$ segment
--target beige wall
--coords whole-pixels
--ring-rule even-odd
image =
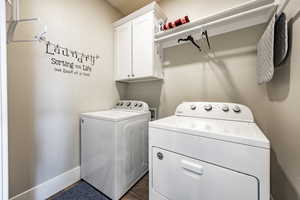
[[[300,67],[300,18],[300,0],[292,0],[287,10],[293,34],[293,41],[289,58],[283,67],[277,71],[274,80],[269,84],[258,86],[256,82],[256,53],[253,49],[263,29],[261,26],[232,33],[213,38],[211,42],[216,55],[209,59],[189,45],[174,47],[166,50],[164,71],[165,77],[163,82],[138,83],[128,85],[126,91],[119,84],[119,93],[113,81],[113,31],[111,23],[121,17],[119,13],[102,0],[66,0],[62,1],[56,0],[47,1],[39,0],[21,0],[22,6],[21,12],[23,17],[41,17],[41,22],[23,25],[16,36],[22,39],[30,37],[43,29],[43,25],[47,25],[49,39],[62,45],[85,52],[96,53],[101,56],[90,77],[75,77],[65,74],[55,73],[49,62],[49,57],[45,55],[45,46],[39,43],[25,44],[10,44],[8,48],[9,96],[10,194],[13,196],[54,177],[79,165],[79,148],[78,113],[108,108],[119,99],[119,94],[130,99],[140,99],[146,101],[152,106],[159,107],[159,117],[171,115],[178,104],[184,101],[229,101],[248,105],[254,112],[257,121],[271,141],[273,150],[272,157],[272,191],[276,200],[300,200],[300,142],[299,129],[300,119],[297,115],[300,109]],[[160,4],[171,20],[186,14],[193,19],[204,16],[248,0],[162,0]]]
[[[299,116],[300,108],[299,100],[300,96],[300,18],[300,0],[292,0],[287,10],[288,18],[295,18],[290,21],[293,35],[290,56],[282,68],[276,71],[275,78],[271,83],[259,86],[256,82],[256,53],[253,49],[263,30],[262,26],[231,33],[216,37],[211,40],[212,46],[216,54],[213,58],[207,59],[204,54],[199,53],[190,44],[170,48],[165,51],[165,65],[164,69],[165,77],[164,82],[135,83],[127,86],[127,99],[139,99],[148,102],[151,106],[159,107],[159,116],[164,117],[173,114],[177,105],[183,101],[220,101],[241,103],[247,105],[253,110],[257,122],[271,141],[272,145],[272,192],[276,200],[296,200],[300,199],[300,120]],[[225,1],[215,0],[164,0],[159,3],[167,15],[172,19],[188,14],[193,19],[204,16],[240,3],[246,2],[248,0],[229,0]]]
[[[133,12],[138,9],[143,7],[143,6],[148,4],[152,2],[154,0],[130,0],[132,1],[124,0],[107,0],[111,5],[119,10],[125,15],[127,15]]]
[[[50,57],[45,54],[45,43],[30,43],[10,44],[8,48],[9,98],[9,147],[10,169],[10,196],[13,196],[65,172],[79,165],[79,113],[109,108],[120,98],[113,79],[113,30],[112,23],[122,16],[104,0],[52,0],[48,1],[42,0],[21,0],[21,17],[40,17],[40,21],[21,25],[17,31],[16,37],[20,39],[26,39],[43,30],[45,24],[48,28],[47,39],[69,48],[83,52],[99,54],[100,58],[97,62],[90,77],[78,77],[71,75],[54,72],[53,65],[49,64]]]

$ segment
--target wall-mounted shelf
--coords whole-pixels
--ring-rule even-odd
[[[191,34],[195,39],[200,39],[203,31],[207,30],[210,37],[234,31],[242,29],[261,24],[267,23],[274,14],[278,6],[275,0],[251,0],[251,1],[229,9],[223,11],[210,16],[193,21],[189,23],[167,31],[162,31],[155,34],[155,42],[160,44],[162,48],[165,48],[173,46],[178,45],[178,38],[185,38]]]

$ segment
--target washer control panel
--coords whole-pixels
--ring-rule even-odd
[[[127,100],[123,100],[125,101],[121,101],[117,102],[114,108],[114,109],[130,111],[142,111],[149,112],[149,108],[147,103],[140,101],[135,101]]]
[[[254,118],[252,113],[250,109],[246,106],[240,104],[230,103],[205,102],[184,102],[178,106],[175,113],[177,116],[196,117],[208,118],[215,119],[230,120],[239,121],[254,122]]]

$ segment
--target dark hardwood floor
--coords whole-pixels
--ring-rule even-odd
[[[149,177],[150,176],[146,175],[132,188],[131,189],[121,200],[148,200],[149,198],[149,189],[148,185],[149,181]]]

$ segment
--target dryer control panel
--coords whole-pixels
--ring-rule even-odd
[[[194,117],[208,118],[212,119],[231,120],[237,121],[254,122],[254,118],[252,113],[251,111],[247,106],[239,104],[231,103],[206,102],[183,102],[182,104],[178,105],[176,110],[175,115],[179,116]]]
[[[119,109],[119,110],[142,112],[149,112],[149,107],[147,103],[140,101],[135,101],[127,100],[123,100],[125,101],[120,101],[115,105],[114,109]]]

